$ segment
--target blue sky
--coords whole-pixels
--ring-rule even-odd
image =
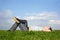
[[[10,27],[10,25],[11,27],[14,21],[12,23],[12,17],[17,16],[15,17],[19,17],[19,18],[28,20],[29,26],[39,26],[40,27],[48,25],[52,26],[53,29],[60,29],[60,17],[59,19],[60,15],[60,0],[0,0],[0,21],[1,19],[0,24],[1,25],[0,29],[9,29]],[[7,22],[7,20],[8,20],[8,21]],[[4,25],[4,26],[3,27],[3,25]]]

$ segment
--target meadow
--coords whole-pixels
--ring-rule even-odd
[[[51,32],[47,32],[39,31],[34,31],[26,32],[18,30],[17,30],[14,32],[9,32],[6,30],[0,30],[0,40],[60,40],[60,30],[56,30]]]

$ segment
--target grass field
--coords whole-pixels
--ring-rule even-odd
[[[14,32],[9,32],[5,30],[0,30],[0,40],[60,40],[60,30],[57,30],[52,32],[48,32],[36,31],[32,32],[34,31],[27,32],[25,32],[18,30],[17,30]]]

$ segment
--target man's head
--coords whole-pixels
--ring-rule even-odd
[[[52,31],[52,28],[49,26],[45,26],[43,29],[43,31]]]

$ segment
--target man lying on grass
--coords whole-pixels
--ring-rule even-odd
[[[33,30],[33,28],[32,27],[28,27],[28,23],[27,23],[27,20],[22,20],[15,17],[13,18],[15,22],[14,25],[12,26],[9,31],[11,31],[12,32],[15,31],[17,27],[19,26],[20,30],[22,30],[22,31],[37,31],[36,29]],[[50,26],[46,26],[40,30],[40,29],[38,31],[46,31],[49,32],[49,31],[52,31],[52,30]],[[35,28],[35,27],[34,28]]]

